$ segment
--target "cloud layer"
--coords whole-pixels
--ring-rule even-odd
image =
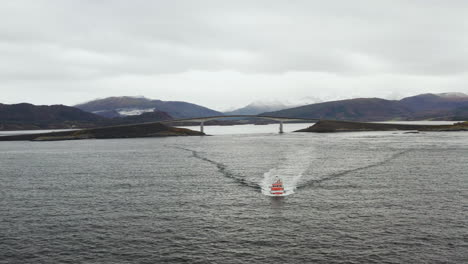
[[[275,100],[292,101],[307,97],[320,97],[326,99],[357,97],[380,97],[397,98],[418,93],[455,91],[468,92],[468,34],[468,1],[371,1],[117,1],[66,1],[15,0],[0,3],[0,101],[6,103],[29,102],[41,104],[65,103],[73,104],[99,97],[118,95],[141,95],[166,100],[186,100],[218,109],[224,109],[258,100]]]

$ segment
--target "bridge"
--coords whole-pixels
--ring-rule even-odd
[[[199,117],[195,118],[177,119],[160,122],[163,123],[170,123],[193,122],[200,122],[200,132],[204,132],[204,122],[212,120],[230,118],[256,118],[272,120],[279,122],[279,133],[284,133],[283,128],[283,122],[305,121],[312,122],[317,122],[319,119],[296,118],[284,117],[268,116],[256,115],[225,115],[221,116],[217,116]]]

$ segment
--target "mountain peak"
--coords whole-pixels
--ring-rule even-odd
[[[148,112],[159,111],[165,112],[175,118],[185,118],[205,116],[216,115],[221,115],[221,113],[205,107],[181,101],[168,101],[154,100],[141,96],[136,97],[134,96],[122,96],[118,97],[110,97],[91,101],[74,106],[86,111],[102,115],[104,116],[110,113],[114,115],[123,116],[128,116],[137,115]]]
[[[458,92],[449,92],[445,93],[442,93],[434,94],[440,97],[447,98],[468,98],[468,95],[464,93]]]
[[[437,94],[427,93],[404,98],[400,100],[388,100],[377,98],[358,98],[318,103],[301,106],[263,114],[277,116],[312,118],[343,120],[366,121],[381,121],[403,119],[418,120],[434,118],[464,120],[466,115],[466,110],[468,106],[468,96],[463,93],[449,93]]]
[[[275,111],[287,108],[290,106],[284,104],[279,101],[254,101],[246,106],[232,111],[225,112],[226,115],[254,115],[265,112]]]
[[[247,107],[286,107],[288,106],[283,103],[279,101],[276,100],[272,101],[255,101],[246,106]]]

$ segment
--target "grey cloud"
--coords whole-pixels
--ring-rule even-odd
[[[190,72],[216,72],[231,71],[263,78],[264,74],[275,76],[295,72],[326,73],[346,80],[350,76],[418,76],[453,76],[458,88],[462,78],[468,71],[467,37],[468,21],[468,2],[464,1],[304,1],[129,1],[119,0],[109,1],[18,0],[1,2],[0,12],[0,85],[11,87],[16,84],[36,81],[69,87],[71,82],[81,82],[83,87],[97,85],[101,79],[110,86],[111,81],[127,76],[150,76],[148,85],[164,83],[167,74],[179,75]],[[114,91],[110,88],[102,86],[109,94]],[[314,86],[311,79],[307,85]]]
[[[235,1],[228,4],[217,1],[127,1],[18,1],[15,7],[5,8],[2,15],[9,23],[2,23],[2,40],[14,39],[32,43],[38,41],[60,46],[63,53],[72,53],[76,50],[86,50],[90,53],[103,53],[96,57],[96,65],[101,64],[100,59],[107,56],[128,57],[115,62],[122,65],[110,70],[119,73],[132,70],[151,73],[182,72],[188,69],[253,71],[258,72],[303,70],[335,72],[361,72],[356,63],[350,62],[353,58],[352,54],[358,53],[390,65],[393,70],[403,72],[429,72],[433,74],[466,71],[466,49],[467,40],[464,13],[460,11],[460,6],[440,6],[427,1],[420,2],[400,1],[381,2],[369,1],[347,1],[303,1],[281,2],[261,1]],[[244,63],[225,55],[236,52],[251,55]],[[62,55],[44,48],[41,57],[50,56],[52,61]],[[79,60],[71,63],[81,64]]]

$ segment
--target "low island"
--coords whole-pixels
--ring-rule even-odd
[[[0,136],[0,141],[16,141],[20,140],[41,141],[71,140],[88,139],[104,139],[127,138],[158,137],[181,136],[201,136],[206,134],[188,129],[172,127],[159,123],[145,123],[143,124],[115,126],[97,128],[66,131],[46,133],[5,136]]]
[[[378,123],[354,122],[346,121],[324,120],[320,120],[312,126],[307,128],[295,131],[296,132],[315,132],[319,133],[342,132],[376,131],[396,131],[401,130],[432,131],[468,131],[468,122],[462,122],[456,123],[452,125],[424,125],[402,124]]]

